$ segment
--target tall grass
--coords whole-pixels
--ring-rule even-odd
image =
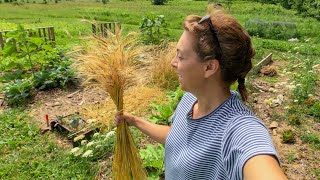
[[[154,59],[151,60],[150,70],[151,74],[151,82],[152,84],[164,89],[169,90],[174,90],[179,86],[178,77],[174,69],[171,65],[171,61],[172,61],[176,54],[176,47],[175,43],[170,43],[167,47],[163,48],[158,48],[154,49],[152,54],[155,54]]]

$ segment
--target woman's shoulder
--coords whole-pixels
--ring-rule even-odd
[[[192,94],[188,92],[185,92],[180,101],[179,104],[192,104],[197,100],[195,96]]]

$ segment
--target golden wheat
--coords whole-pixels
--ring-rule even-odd
[[[108,38],[96,36],[93,37],[93,43],[89,47],[86,54],[80,54],[75,57],[78,61],[74,64],[79,74],[84,80],[84,84],[92,86],[98,86],[107,92],[116,106],[118,113],[123,112],[123,104],[124,90],[134,83],[135,61],[136,56],[140,53],[139,49],[137,48],[135,34],[129,34],[125,37],[121,37],[121,32],[114,35],[108,32]],[[118,126],[116,132],[116,142],[113,163],[113,176],[115,180],[137,179],[141,180],[146,179],[146,174],[141,164],[138,150],[135,145],[128,125],[123,121]]]

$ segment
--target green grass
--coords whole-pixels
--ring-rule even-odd
[[[77,161],[72,159],[68,154],[68,149],[66,148],[59,147],[53,139],[52,135],[48,134],[41,135],[39,132],[39,128],[34,124],[30,122],[31,120],[29,116],[17,109],[15,110],[9,110],[5,111],[0,114],[0,179],[30,179],[34,178],[39,179],[93,179],[97,170],[97,165],[84,161]]]

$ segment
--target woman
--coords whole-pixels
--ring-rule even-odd
[[[205,179],[240,179],[253,180],[264,179],[268,180],[275,179],[287,179],[279,167],[279,159],[267,130],[261,122],[238,98],[237,93],[230,91],[230,85],[238,80],[238,89],[243,100],[247,100],[247,94],[245,86],[245,77],[252,67],[251,59],[254,55],[250,38],[238,22],[233,18],[226,15],[221,11],[217,11],[202,18],[198,16],[188,16],[184,23],[184,31],[177,45],[177,54],[170,64],[177,72],[182,90],[186,91],[173,116],[171,127],[153,124],[138,117],[126,113],[116,116],[115,120],[116,124],[123,120],[136,127],[156,141],[165,145],[165,178],[169,180],[188,179],[200,180]]]

